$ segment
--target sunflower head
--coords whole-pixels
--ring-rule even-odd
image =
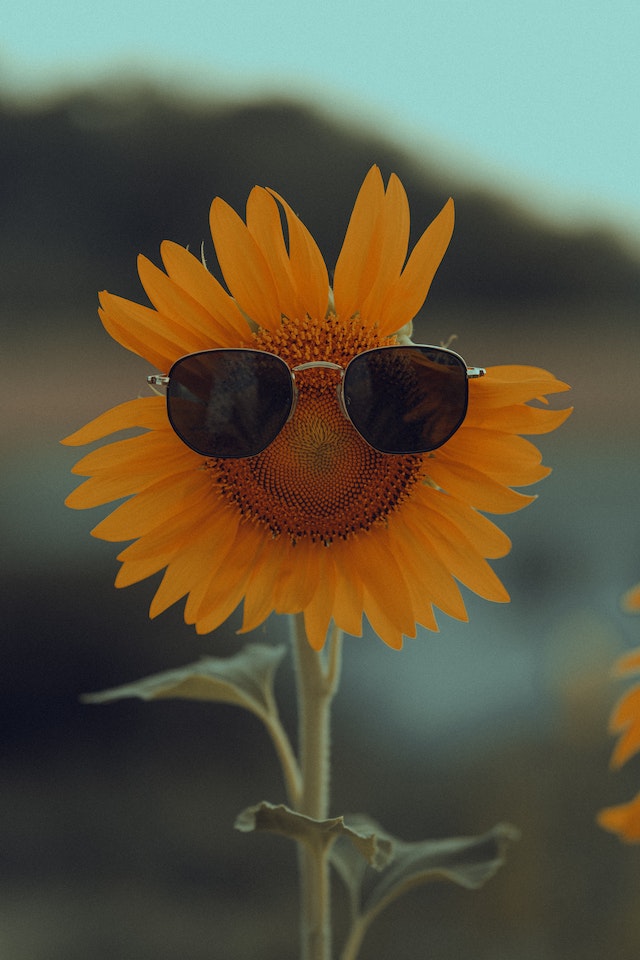
[[[144,306],[103,291],[99,315],[108,332],[125,347],[148,360],[163,383],[176,361],[188,355],[233,348],[278,357],[286,366],[285,421],[264,449],[248,457],[223,456],[220,449],[187,446],[172,428],[164,396],[153,395],[128,401],[104,414],[63,441],[78,446],[133,427],[142,432],[93,450],[73,470],[87,479],[66,500],[73,508],[86,508],[127,498],[92,531],[105,540],[133,541],[121,552],[117,586],[127,585],[164,571],[149,611],[154,616],[186,596],[185,619],[200,632],[212,631],[243,603],[243,631],[257,627],[271,612],[303,614],[310,644],[321,648],[331,620],[348,633],[361,634],[363,613],[384,642],[396,648],[421,625],[435,630],[434,605],[452,617],[467,619],[459,583],[490,600],[505,601],[509,597],[487,561],[507,554],[510,540],[481,512],[506,513],[522,508],[534,498],[512,489],[536,482],[548,474],[536,447],[520,434],[547,433],[561,424],[571,411],[553,411],[535,402],[569,388],[543,369],[523,366],[492,367],[475,377],[463,364],[464,406],[449,435],[439,422],[446,420],[448,373],[443,367],[441,347],[411,349],[409,335],[453,232],[453,202],[449,200],[409,253],[409,210],[405,190],[394,174],[385,186],[376,166],[364,180],[353,209],[330,287],[327,269],[313,238],[286,202],[271,190],[255,187],[249,195],[244,222],[221,198],[211,204],[211,232],[226,288],[190,252],[167,240],[160,246],[164,271],[140,256],[139,275],[152,306]],[[241,390],[236,379],[207,406],[206,416],[227,428],[267,418],[275,384],[262,382]],[[356,391],[346,396],[352,361],[369,351],[386,362],[354,416]],[[416,418],[441,438],[432,446],[392,441]],[[410,358],[410,376],[392,376],[389,360]],[[390,454],[370,439],[380,434],[391,436]],[[411,350],[386,354],[383,348],[396,346]]]

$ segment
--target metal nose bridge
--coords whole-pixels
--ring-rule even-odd
[[[311,361],[300,364],[292,368],[292,372],[300,371],[316,367],[340,370],[344,373],[344,368],[339,364],[329,361],[319,361]]]
[[[320,368],[337,370],[341,373],[340,380],[336,387],[339,406],[345,418],[349,420],[344,400],[343,387],[345,368],[334,362],[317,360],[319,361],[309,361],[290,368],[291,372],[293,387],[293,395],[290,413],[287,422],[291,419],[297,406],[298,396],[295,373],[314,368]]]

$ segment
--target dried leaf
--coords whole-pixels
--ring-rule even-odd
[[[376,823],[362,814],[347,818],[347,823],[355,829],[375,833],[380,843],[384,838],[393,850],[389,861],[380,873],[373,872],[355,852],[353,847],[340,842],[336,843],[331,852],[331,860],[348,888],[355,915],[367,916],[371,919],[392,901],[414,886],[436,879],[448,879],[469,889],[476,889],[483,885],[504,863],[507,844],[518,839],[519,831],[507,824],[500,824],[479,837],[463,837],[407,843],[388,834]]]
[[[85,695],[82,701],[93,704],[110,702],[124,698],[137,697],[145,700],[180,698],[227,703],[245,707],[262,718],[273,711],[273,680],[276,670],[286,651],[286,647],[251,644],[230,658],[207,657],[193,664],[147,677],[138,681],[97,693]]]
[[[283,805],[274,805],[264,801],[259,804],[246,809],[236,818],[235,828],[244,832],[261,831],[276,833],[315,848],[331,847],[340,838],[346,845],[356,851],[358,860],[364,864],[368,863],[376,869],[380,869],[388,860],[392,851],[392,845],[386,838],[378,836],[370,830],[346,825],[343,817],[321,820],[317,820],[292,810]]]

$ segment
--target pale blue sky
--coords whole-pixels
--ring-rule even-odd
[[[221,95],[282,90],[311,99],[330,109],[355,115],[426,153],[435,143],[442,155],[483,181],[490,180],[529,203],[570,215],[600,215],[640,230],[640,7],[638,0],[526,0],[351,0],[223,0],[111,0],[103,5],[75,0],[29,0],[5,5],[0,17],[0,82],[15,89],[30,89],[102,75],[109,69],[147,71],[165,80],[180,78],[200,91]]]

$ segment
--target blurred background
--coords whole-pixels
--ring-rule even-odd
[[[513,597],[506,607],[468,597],[469,625],[439,617],[440,634],[422,633],[397,654],[370,635],[347,641],[343,684],[335,710],[333,813],[364,809],[405,840],[483,832],[503,819],[522,829],[505,867],[477,894],[439,883],[417,890],[382,914],[363,947],[363,959],[627,960],[640,952],[640,852],[596,828],[597,809],[630,798],[640,786],[640,764],[610,774],[607,716],[620,690],[609,675],[615,657],[640,642],[640,622],[619,612],[619,595],[640,578],[640,528],[638,524],[640,215],[637,49],[640,9],[630,1],[601,4],[414,3],[288,4],[133,4],[44,6],[36,1],[4,13],[0,55],[0,311],[4,339],[1,490],[3,607],[0,798],[0,957],[10,960],[293,960],[297,955],[296,851],[282,839],[241,835],[232,829],[236,813],[253,802],[284,799],[275,759],[259,723],[235,708],[170,702],[82,706],[79,695],[240,647],[237,616],[211,637],[198,637],[183,624],[180,606],[151,623],[146,614],[156,583],[115,591],[116,547],[88,536],[106,510],[75,512],[63,507],[79,453],[58,440],[104,410],[145,390],[146,364],[108,339],[95,315],[98,289],[141,299],[134,262],[139,251],[157,261],[165,237],[209,254],[208,205],[219,194],[240,210],[254,183],[272,186],[290,200],[333,266],[359,184],[372,162],[402,177],[417,237],[451,194],[457,210],[455,235],[417,324],[418,338],[435,343],[456,334],[455,346],[471,364],[527,363],[546,367],[571,384],[574,415],[562,429],[538,442],[553,474],[535,489],[540,499],[521,514],[498,520],[515,542],[510,556],[494,565]],[[277,683],[285,718],[295,727],[290,676],[285,667]],[[286,625],[274,619],[250,638],[272,643],[285,637]],[[345,912],[335,880],[338,926]]]

